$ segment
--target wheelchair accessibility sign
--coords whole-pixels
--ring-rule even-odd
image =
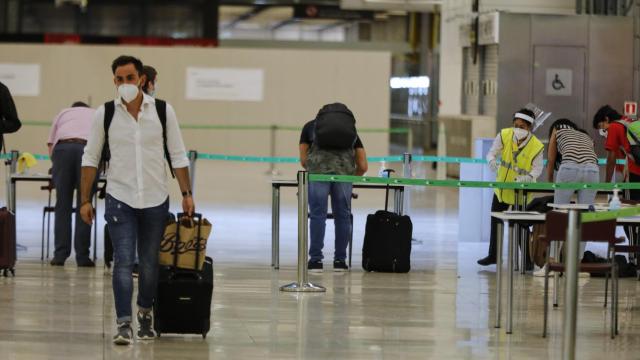
[[[546,70],[546,96],[572,96],[572,69],[556,69],[550,68]]]

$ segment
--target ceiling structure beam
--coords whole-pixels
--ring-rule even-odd
[[[254,7],[250,10],[240,15],[225,25],[224,29],[228,30],[232,29],[241,22],[250,20],[252,18],[269,8],[269,6],[261,5],[259,5]]]
[[[292,18],[281,21],[270,28],[270,31],[275,31],[286,26],[296,23],[299,20]]]

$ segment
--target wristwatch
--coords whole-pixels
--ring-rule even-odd
[[[183,191],[182,194],[183,197],[192,196],[192,191],[190,190],[186,190],[188,191]]]

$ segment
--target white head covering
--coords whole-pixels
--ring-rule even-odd
[[[531,124],[533,124],[535,120],[534,118],[528,115],[523,113],[517,112],[516,114],[515,112],[514,118],[525,120]]]

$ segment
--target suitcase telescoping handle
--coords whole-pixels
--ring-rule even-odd
[[[386,185],[385,194],[385,211],[388,211],[388,201],[390,186],[389,184]],[[381,172],[386,173],[386,177],[389,178],[391,177],[391,173],[395,173],[395,170],[391,169],[385,169]]]
[[[195,223],[197,230],[197,236],[195,246],[196,247],[195,264],[194,268],[197,272],[198,268],[198,263],[200,252],[201,224],[202,226],[202,215],[199,213],[194,213],[190,216],[186,213],[178,213],[177,216],[178,221],[177,222],[176,234],[174,248],[174,268],[177,268],[178,262],[178,253],[180,241],[179,235],[180,233],[180,226],[183,218],[187,218]]]

